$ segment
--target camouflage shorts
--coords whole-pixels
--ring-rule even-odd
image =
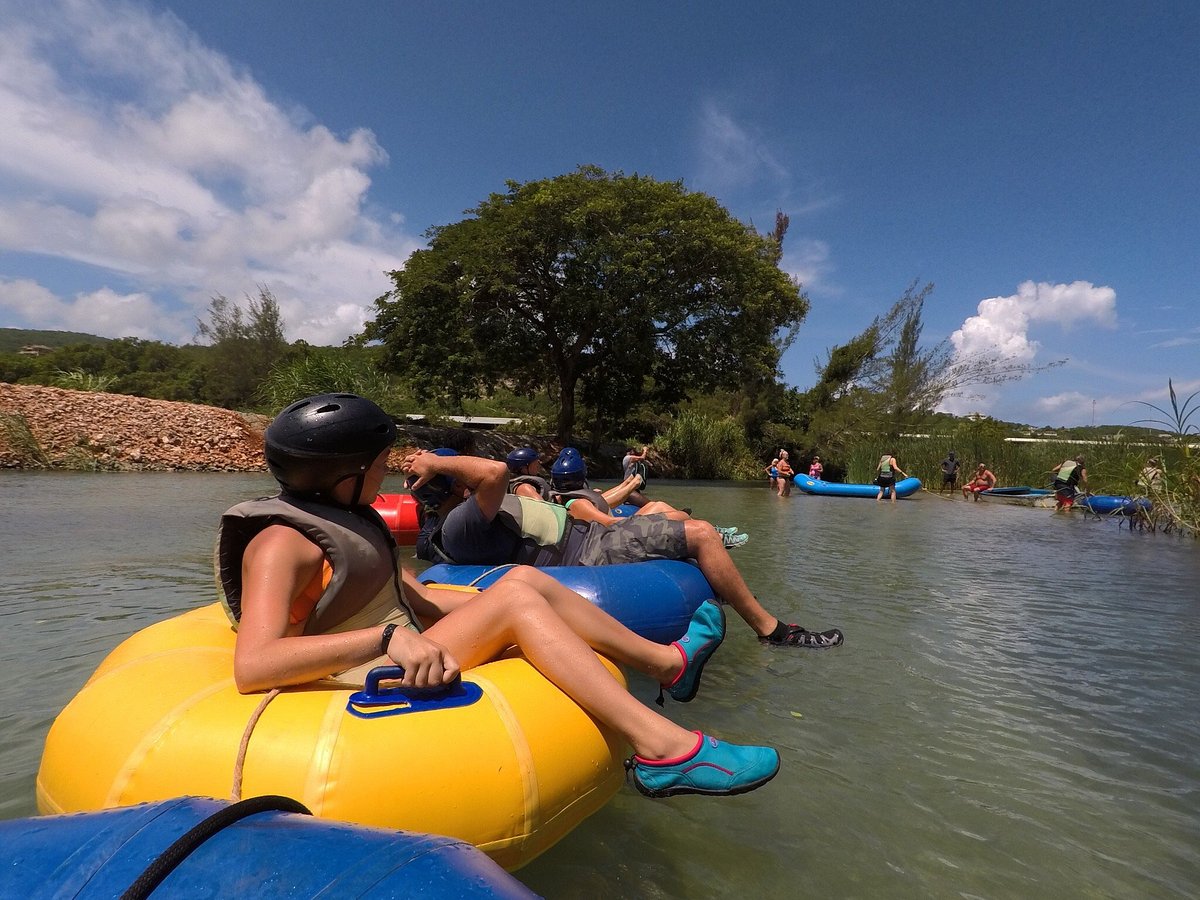
[[[684,522],[667,519],[664,513],[631,516],[611,526],[595,530],[589,535],[579,559],[579,564],[589,566],[643,561],[653,559],[688,559]]]

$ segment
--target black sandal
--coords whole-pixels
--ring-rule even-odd
[[[760,636],[760,642],[773,646],[796,647],[815,649],[823,649],[835,647],[844,643],[844,636],[840,629],[831,629],[821,632],[811,632],[796,624],[789,624],[767,636]]]

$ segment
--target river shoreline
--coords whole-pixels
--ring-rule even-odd
[[[271,419],[267,416],[202,405],[101,392],[86,392],[46,386],[0,383],[0,469],[83,471],[167,471],[244,472],[263,471],[263,434]],[[400,424],[398,442],[389,459],[389,468],[396,472],[404,455],[418,448],[450,447],[460,452],[500,459],[517,446],[534,446],[546,461],[555,457],[563,445],[546,436]],[[609,443],[584,454],[593,477],[617,477],[625,446]],[[655,472],[669,477],[670,466],[656,459]]]

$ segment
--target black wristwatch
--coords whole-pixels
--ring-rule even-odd
[[[395,631],[398,627],[396,623],[389,623],[383,628],[381,643],[381,655],[387,655],[390,641]]]

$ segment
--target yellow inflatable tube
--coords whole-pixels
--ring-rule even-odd
[[[491,662],[463,674],[464,685],[477,684],[483,695],[468,706],[359,717],[346,710],[352,690],[317,684],[283,691],[267,704],[249,737],[242,773],[241,797],[278,793],[301,801],[320,818],[445,835],[472,843],[510,871],[530,861],[607,802],[622,784],[625,745],[519,657]],[[264,695],[240,695],[232,678],[234,634],[219,604],[214,604],[145,628],[117,646],[52,724],[37,777],[37,807],[44,814],[94,810],[190,795],[230,797],[240,743]],[[619,669],[605,660],[614,677],[625,684]]]

